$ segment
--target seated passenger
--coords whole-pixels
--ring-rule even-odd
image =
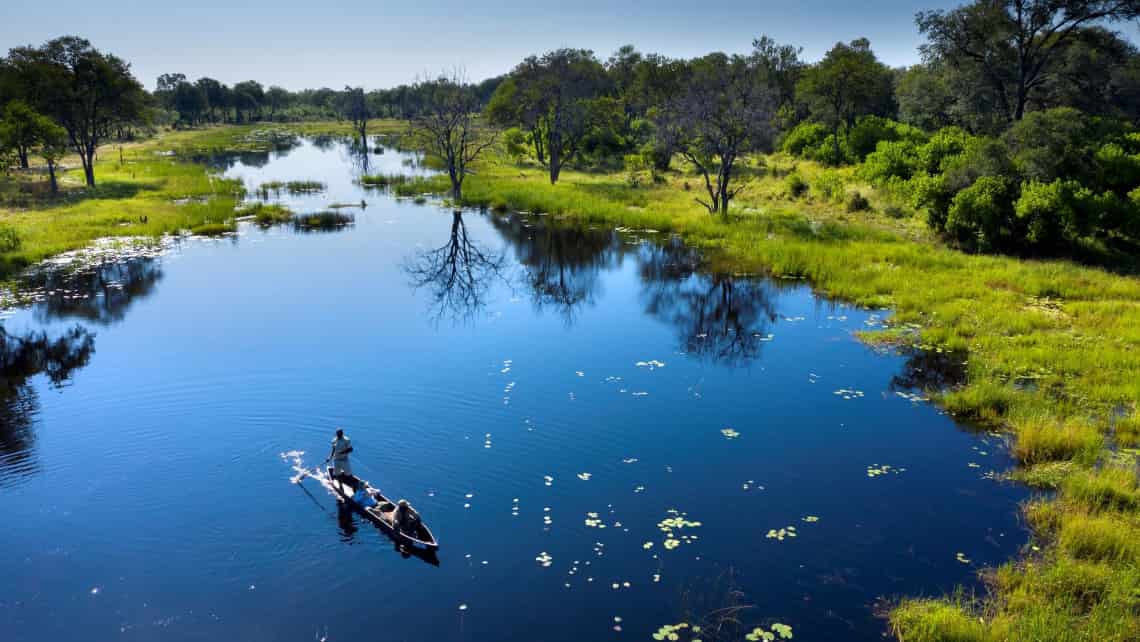
[[[365,484],[361,483],[352,497],[353,501],[355,502],[363,508],[367,508],[375,506],[378,503],[373,494],[372,490],[367,488]]]
[[[394,523],[399,530],[409,533],[415,533],[420,522],[420,516],[410,505],[405,499],[400,499],[395,510]]]

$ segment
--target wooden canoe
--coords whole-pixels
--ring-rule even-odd
[[[340,499],[378,526],[398,543],[428,551],[438,550],[438,542],[421,518],[415,533],[410,533],[398,528],[394,522],[396,505],[379,491],[370,486],[367,481],[351,475],[338,478],[333,476],[333,471],[329,467],[328,472],[329,484]],[[364,507],[353,500],[353,495],[362,486],[369,491],[377,501],[376,506]]]

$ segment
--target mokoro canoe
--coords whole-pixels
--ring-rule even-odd
[[[333,470],[328,468],[329,483],[338,497],[378,526],[399,543],[431,551],[438,549],[438,542],[428,527],[421,520],[413,534],[398,528],[394,522],[396,505],[376,489],[370,486],[367,481],[351,475],[338,478],[333,476]],[[353,496],[362,484],[377,501],[377,505],[370,507],[364,507],[353,500]]]

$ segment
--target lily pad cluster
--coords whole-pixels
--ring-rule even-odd
[[[886,464],[882,465],[872,464],[867,467],[866,472],[867,477],[872,478],[879,476],[891,474],[900,474],[906,470],[906,468],[896,468]]]
[[[661,627],[651,636],[654,640],[661,641],[663,640],[676,641],[680,640],[682,634],[690,634],[695,636],[700,633],[701,627],[696,625],[691,626],[685,622],[675,624],[668,624]],[[700,642],[699,638],[693,637],[690,642]]]
[[[843,399],[847,400],[859,398],[864,398],[864,392],[854,389],[848,389],[842,388],[835,391],[833,394],[839,396]]]
[[[663,545],[666,550],[673,550],[683,543],[687,544],[697,540],[698,536],[680,532],[686,529],[701,527],[701,522],[686,519],[687,514],[674,509],[670,509],[667,511],[670,516],[659,522],[656,527],[666,536]]]
[[[795,526],[790,525],[786,527],[778,529],[770,529],[766,536],[769,539],[775,539],[782,542],[786,538],[793,538],[798,536]]]
[[[778,623],[774,623],[767,630],[762,627],[757,627],[744,638],[750,642],[756,642],[760,641],[771,642],[778,638],[783,640],[792,639],[793,635],[792,628],[786,624]]]
[[[723,436],[727,439],[734,439],[740,436],[739,432],[731,428],[725,428],[720,431]]]

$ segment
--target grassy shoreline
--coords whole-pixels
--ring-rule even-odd
[[[657,180],[624,172],[598,173],[568,172],[552,187],[541,168],[516,165],[496,155],[479,164],[464,186],[464,205],[550,213],[574,221],[676,233],[705,252],[714,269],[808,279],[821,293],[862,305],[892,308],[892,327],[864,338],[968,354],[966,385],[934,397],[948,412],[1010,433],[1022,481],[1057,491],[1023,507],[1034,535],[1022,558],[984,572],[992,593],[982,601],[955,595],[944,599],[903,599],[889,614],[891,630],[902,640],[1140,640],[1140,488],[1136,482],[1140,429],[1140,279],[1066,261],[1043,261],[963,254],[937,243],[913,211],[857,180],[852,173],[775,155],[749,164],[750,181],[727,220],[705,214],[694,201],[701,183],[689,173],[671,173]],[[270,150],[277,135],[347,135],[348,123],[308,123],[293,125],[223,127],[176,132],[125,149],[123,166],[115,159],[100,161],[96,176],[106,186],[73,202],[18,210],[0,208],[0,223],[17,230],[23,245],[0,256],[0,273],[82,245],[102,235],[156,235],[201,226],[232,226],[241,186],[211,176],[205,167],[175,160],[202,153]],[[445,178],[406,181],[393,187],[398,194],[446,193]],[[843,204],[856,191],[870,200],[869,211],[846,212]],[[371,134],[399,134],[405,125],[388,120],[370,126]],[[794,196],[785,178],[793,172],[808,184],[807,193]]]

